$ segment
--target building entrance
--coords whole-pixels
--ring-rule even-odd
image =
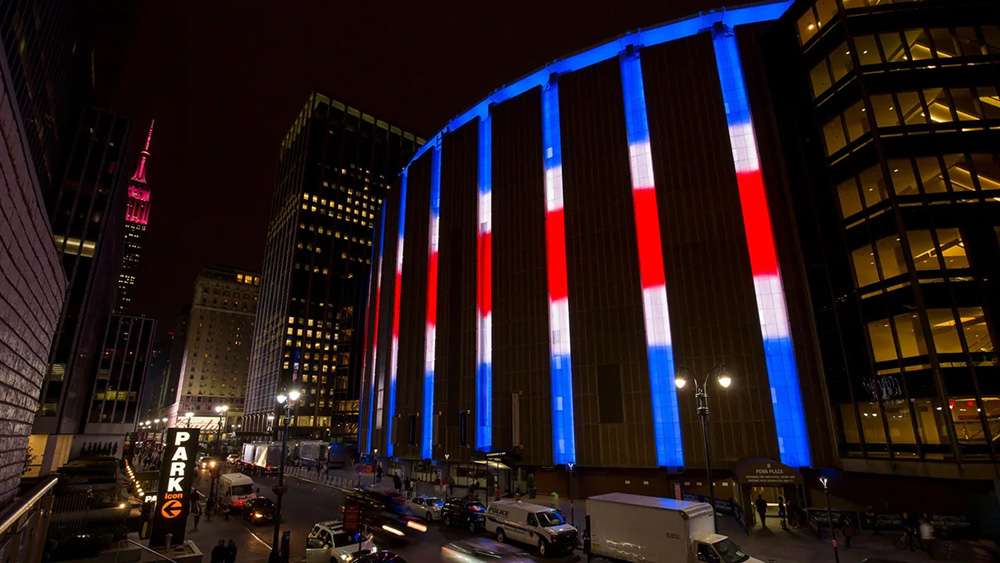
[[[796,470],[777,461],[765,458],[748,458],[738,462],[735,466],[733,472],[736,483],[736,493],[734,501],[740,504],[741,510],[736,512],[743,515],[741,523],[747,531],[756,526],[778,527],[782,526],[782,511],[786,522],[795,520],[804,502],[803,480],[801,474]]]

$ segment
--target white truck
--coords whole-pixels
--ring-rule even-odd
[[[304,440],[295,444],[293,448],[293,454],[298,458],[299,463],[307,467],[314,467],[327,461],[328,453],[328,442],[317,440]]]
[[[281,454],[281,443],[263,442],[244,443],[242,456],[241,460],[244,465],[252,469],[262,470],[266,473],[278,470]]]
[[[587,498],[586,508],[590,529],[590,553],[616,560],[635,562],[664,563],[763,563],[743,552],[739,546],[727,537],[716,533],[712,509],[709,504],[621,493],[610,493]]]
[[[218,481],[218,493],[219,503],[223,510],[241,510],[247,501],[251,499],[256,498],[255,485],[251,478],[241,473],[231,473],[221,475]]]

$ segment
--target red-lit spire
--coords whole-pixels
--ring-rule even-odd
[[[141,151],[136,171],[131,178],[131,181],[135,183],[146,184],[146,170],[147,160],[150,155],[150,147],[155,123],[155,119],[153,119],[150,124],[143,150]]]

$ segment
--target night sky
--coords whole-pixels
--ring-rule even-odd
[[[133,119],[133,153],[151,117],[158,119],[148,177],[152,191],[151,222],[137,288],[137,311],[160,319],[161,329],[170,329],[183,306],[190,302],[194,277],[203,266],[221,264],[260,271],[278,144],[310,90],[317,90],[427,139],[447,120],[498,87],[552,60],[637,28],[680,17],[719,4],[720,0],[661,0],[657,2],[606,2],[598,12],[580,2],[462,3],[449,7],[440,2],[408,3],[310,1],[232,2],[149,1],[127,5],[131,11],[101,31],[108,49],[96,62],[102,104]],[[486,12],[488,6],[502,6],[502,12]]]

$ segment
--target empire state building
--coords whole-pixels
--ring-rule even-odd
[[[115,313],[124,314],[130,309],[133,299],[133,289],[135,284],[150,212],[150,191],[146,177],[151,142],[155,120],[151,120],[144,146],[140,154],[137,167],[128,184],[122,265],[119,275],[115,308]]]

